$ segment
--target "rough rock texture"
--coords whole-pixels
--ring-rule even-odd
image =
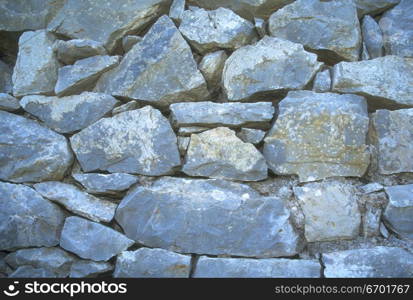
[[[185,0],[173,0],[170,8],[169,15],[170,18],[179,23],[181,22],[183,13],[184,13],[185,9]]]
[[[237,134],[237,135],[240,139],[246,143],[250,143],[256,145],[254,144],[259,144],[263,139],[266,133],[265,131],[257,129],[246,128],[242,128]]]
[[[141,107],[138,102],[137,102],[133,100],[126,103],[114,108],[112,112],[112,114],[113,116],[120,113],[128,111],[137,109]]]
[[[180,127],[178,131],[178,135],[183,136],[189,136],[192,134],[199,133],[211,129],[207,127],[197,126],[190,126],[188,127]]]
[[[180,165],[180,161],[178,149],[176,143],[176,137],[168,121],[159,111],[148,106],[141,109],[126,112],[118,114],[111,118],[102,119],[72,136],[70,140],[72,148],[82,167],[83,171],[88,172],[96,170],[106,170],[112,173],[136,173],[144,175],[155,176],[171,173],[174,168]]]
[[[163,16],[155,23],[144,37],[142,41],[134,46],[125,56],[119,66],[108,72],[101,77],[96,86],[96,91],[99,91],[118,96],[147,101],[159,105],[166,105],[174,102],[202,100],[206,99],[209,95],[204,77],[198,69],[189,46],[169,17]],[[169,71],[174,69],[174,73]]]
[[[366,61],[354,62],[343,62],[334,66],[333,71],[332,90],[341,93],[353,93],[365,96],[369,99],[369,105],[373,108],[388,108],[413,106],[413,100],[412,96],[413,90],[413,86],[411,83],[413,80],[413,59],[409,59],[395,56],[386,56]]]
[[[97,262],[89,260],[78,260],[71,265],[70,274],[70,278],[74,278],[95,277],[97,275],[108,272],[113,270],[113,265],[107,262]]]
[[[386,55],[395,55],[409,57],[413,58],[413,20],[412,16],[413,12],[413,2],[409,0],[401,0],[397,6],[385,13],[380,20],[379,24],[383,33],[384,44]]]
[[[368,54],[371,59],[383,56],[384,52],[383,35],[381,30],[379,26],[375,20],[368,15],[363,18],[362,25],[361,29],[362,29],[363,40],[366,46]]]
[[[131,32],[138,32],[142,30],[152,21],[166,10],[170,0],[139,0],[141,1],[129,0],[120,1],[114,0],[103,1],[97,0],[66,0],[65,5],[48,25],[48,30],[68,37],[74,39],[88,39],[97,41],[103,43],[108,51],[110,52],[117,46],[117,42],[125,35]]]
[[[114,273],[114,277],[123,278],[187,278],[189,277],[191,256],[179,254],[162,249],[157,249],[141,248],[135,251],[123,251],[117,258],[116,265]]]
[[[318,92],[329,92],[331,89],[331,77],[330,70],[328,69],[318,73],[317,74],[314,80],[313,87],[313,91]]]
[[[210,91],[214,91],[220,88],[222,78],[222,74],[225,62],[228,57],[225,51],[222,50],[214,52],[208,54],[203,57],[201,62],[198,67],[207,82],[208,87]]]
[[[18,110],[20,107],[19,100],[10,95],[5,93],[0,93],[0,110],[3,110],[11,112]]]
[[[13,71],[10,67],[10,66],[0,60],[0,93],[11,93],[13,88],[12,85],[12,75]]]
[[[382,12],[386,10],[399,3],[401,1],[399,0],[354,0],[358,10],[359,16],[368,15],[366,14],[375,15],[379,14]]]
[[[107,54],[103,44],[92,40],[76,39],[65,41],[61,40],[55,41],[54,47],[58,60],[65,64],[70,65],[74,63],[78,60],[98,55],[105,55]]]
[[[122,47],[125,53],[132,49],[133,46],[137,43],[142,41],[142,37],[138,36],[130,35],[126,35],[128,36],[124,36],[122,40]]]
[[[35,190],[45,198],[62,205],[69,211],[97,222],[101,221],[105,222],[109,222],[113,219],[117,205],[109,201],[99,199],[82,191],[75,186],[70,184],[53,181],[39,183],[34,185]]]
[[[62,179],[66,171],[73,161],[73,156],[69,148],[66,138],[45,127],[41,126],[37,122],[6,112],[0,111],[0,179],[18,183],[25,182],[37,182],[45,180],[58,180]]]
[[[14,96],[22,96],[30,94],[52,94],[57,80],[57,75],[59,64],[53,50],[53,44],[55,40],[54,36],[44,30],[39,30],[37,31],[29,31],[22,34],[19,39],[19,47],[17,61],[14,67],[12,79],[13,83],[13,92]]]
[[[219,127],[197,134],[191,135],[191,139],[183,167],[182,171],[188,175],[193,176],[200,176],[214,178],[244,181],[257,181],[267,178],[267,166],[263,156],[252,144],[244,143],[236,136],[235,132],[225,127]]]
[[[85,187],[87,192],[95,194],[112,194],[129,189],[132,185],[138,182],[138,177],[128,174],[123,173],[105,174],[90,173],[88,174],[73,174],[72,176]]]
[[[210,258],[205,256],[201,256],[197,263],[193,277],[222,278],[297,278],[316,278],[320,277],[321,271],[321,267],[318,261],[307,260],[277,259],[257,259],[235,258]]]
[[[178,127],[197,126],[213,127],[218,126],[238,127],[248,125],[262,127],[268,127],[269,123],[272,119],[274,114],[274,108],[271,102],[245,103],[216,103],[207,101],[209,102],[178,103],[170,105],[172,123]]]
[[[275,197],[262,197],[257,192],[245,185],[221,180],[184,179],[179,178],[165,177],[158,180],[150,187],[138,187],[132,190],[121,202],[116,213],[116,219],[124,230],[126,235],[144,245],[151,247],[157,247],[179,252],[218,255],[227,255],[263,257],[291,256],[297,253],[299,239],[289,221],[290,214],[284,205],[283,199]]]
[[[269,20],[269,30],[271,35],[280,38],[303,44],[306,48],[310,49],[318,54],[320,58],[327,62],[334,62],[342,60],[354,61],[358,61],[361,42],[361,35],[356,7],[352,0],[334,0],[330,1],[314,0],[297,0],[272,14]]]
[[[57,245],[59,242],[60,232],[62,228],[65,216],[62,210],[58,206],[51,203],[43,198],[33,189],[23,185],[6,183],[0,182],[0,225],[0,250],[10,250],[27,247],[40,247],[44,246],[49,247]]]
[[[190,137],[186,137],[178,136],[177,139],[178,147],[179,151],[182,156],[185,156],[186,153],[190,142]]]
[[[294,193],[303,211],[305,218],[305,236],[308,242],[336,240],[343,239],[350,239],[355,237],[359,234],[360,220],[360,214],[357,202],[356,190],[354,186],[345,182],[323,181],[324,182],[310,183],[300,187],[294,187]]]
[[[59,98],[60,97],[38,95],[26,96],[21,99],[20,104],[24,110],[35,116],[45,123],[47,126],[60,133],[69,133],[80,130],[94,123],[111,111],[118,102],[113,96],[98,93],[84,92],[79,95],[75,95]]]
[[[130,247],[134,242],[122,234],[106,226],[78,217],[73,216],[66,218],[61,235],[60,246],[66,250],[76,254],[82,258],[98,261],[106,261]]]
[[[58,96],[62,96],[75,94],[93,89],[97,81],[102,74],[112,69],[118,65],[120,60],[119,56],[98,55],[78,60],[74,65],[61,67],[58,72],[58,77],[54,91]]]
[[[252,98],[258,94],[267,94],[292,89],[302,89],[310,82],[322,65],[317,59],[316,55],[305,51],[302,45],[281,39],[266,36],[256,44],[243,47],[235,51],[226,61],[223,72],[223,85],[225,93],[230,101],[246,100]],[[280,72],[275,72],[272,70],[283,70]]]
[[[369,119],[368,119],[366,102],[364,98],[356,95],[342,95],[331,93],[316,93],[309,91],[292,91],[279,104],[279,112],[278,117],[272,128],[265,138],[265,143],[263,152],[269,167],[277,174],[297,174],[301,182],[312,181],[335,176],[356,176],[360,177],[365,173],[369,163],[369,154],[367,150],[366,141]]]
[[[326,254],[322,254],[322,260],[325,267],[324,273],[326,277],[350,278],[357,277],[365,278],[372,277],[376,278],[403,277],[411,278],[413,274],[413,255],[405,250],[399,248],[378,246],[370,249],[359,249],[335,252]]]
[[[267,31],[266,28],[267,24],[266,23],[263,19],[259,18],[254,18],[254,22],[255,28],[260,38],[262,38],[267,34],[266,31]]]
[[[30,266],[19,266],[13,273],[8,276],[11,278],[55,278],[57,277],[53,272],[43,268],[37,268]]]
[[[220,8],[208,11],[200,8],[195,8],[185,11],[182,15],[182,21],[179,28],[182,34],[195,50],[202,54],[215,51],[222,49],[234,50],[251,43],[256,39],[256,33],[254,29],[254,25],[250,22],[242,18],[230,10],[225,8]]]
[[[413,240],[413,184],[408,185],[401,185],[388,187],[384,188],[389,198],[389,203],[384,213],[384,217],[390,226],[392,230],[401,236],[409,239]]]

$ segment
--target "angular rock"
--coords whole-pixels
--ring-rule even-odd
[[[195,126],[190,126],[188,127],[180,127],[178,130],[178,135],[183,136],[189,136],[192,134],[199,133],[211,129],[207,127]]]
[[[113,270],[113,265],[107,262],[97,262],[89,260],[78,260],[71,265],[70,273],[70,277],[73,278],[77,278],[94,277],[99,274],[108,272],[112,270]]]
[[[18,100],[12,96],[8,94],[4,93],[0,93],[0,110],[3,110],[11,112],[15,111],[19,109],[20,109],[20,104]]]
[[[251,22],[247,21],[228,9],[221,7],[215,10],[205,10],[201,8],[194,8],[183,12],[182,17],[182,21],[179,28],[182,34],[195,50],[202,54],[215,51],[222,49],[234,50],[251,43],[257,38],[254,26]]]
[[[178,136],[177,139],[178,143],[178,147],[180,154],[184,156],[186,154],[190,141],[190,137],[184,137]]]
[[[266,24],[264,20],[260,18],[254,18],[254,20],[255,28],[260,38],[262,38],[267,34],[266,31]]]
[[[384,175],[395,174],[405,172],[413,172],[413,109],[403,109],[394,111],[384,110],[378,110],[372,114],[371,129],[370,134],[371,142],[376,148],[377,152],[376,156],[378,168],[377,172]]]
[[[13,71],[7,64],[0,60],[0,93],[12,93],[13,86],[12,81],[12,75]]]
[[[170,0],[146,0],[142,1],[128,0],[124,1],[110,0],[104,2],[97,0],[67,0],[64,6],[52,21],[48,24],[48,30],[74,39],[88,39],[103,43],[108,51],[112,52],[117,45],[118,41],[125,35],[132,32],[138,33],[159,16],[166,11]]]
[[[358,13],[360,17],[364,15],[377,15],[397,4],[401,1],[399,0],[354,0],[355,3],[357,7]]]
[[[185,0],[173,0],[170,8],[169,15],[170,18],[175,21],[179,24],[182,20],[182,16],[185,10]]]
[[[364,60],[370,60],[370,56],[367,49],[366,45],[363,41],[362,45],[361,58],[362,62]]]
[[[251,144],[242,142],[235,134],[235,132],[225,127],[220,127],[200,133],[191,135],[191,140],[186,154],[185,163],[182,168],[182,171],[189,176],[199,176],[223,179],[245,181],[258,181],[267,178],[267,166],[263,155]]]
[[[199,65],[199,69],[207,82],[208,86],[211,91],[219,90],[221,84],[222,74],[225,62],[228,57],[225,52],[225,51],[221,50],[205,55]]]
[[[141,248],[135,251],[123,251],[117,258],[115,270],[113,276],[116,278],[189,278],[191,256],[179,254],[162,249],[157,249]]]
[[[112,112],[112,114],[113,116],[120,113],[133,110],[140,108],[140,107],[139,103],[133,100],[114,108]]]
[[[317,53],[322,60],[332,64],[341,60],[358,61],[361,43],[361,35],[359,21],[355,4],[350,0],[334,0],[330,1],[314,0],[297,0],[272,14],[269,20],[269,31],[272,36],[288,40],[302,44],[307,48]]]
[[[370,159],[366,144],[366,139],[369,121],[366,102],[364,98],[356,95],[343,95],[331,93],[316,93],[309,91],[292,91],[279,104],[279,111],[278,118],[271,129],[267,134],[263,151],[269,167],[275,173],[281,175],[297,174],[301,182],[313,181],[336,176],[354,176],[361,177],[366,172]]]
[[[325,241],[329,241],[355,238],[358,234],[361,221],[361,216],[358,206],[355,187],[344,182],[332,181],[322,181],[324,182],[311,183],[307,184],[302,187],[294,186],[294,193],[303,211],[305,218],[305,236],[308,242]]]
[[[91,173],[87,174],[73,174],[72,176],[85,187],[88,193],[99,194],[115,194],[118,192],[124,191],[128,189],[133,185],[139,181],[138,177],[128,174],[122,173],[106,174]]]
[[[125,53],[132,49],[133,46],[139,42],[143,41],[142,40],[142,37],[138,36],[131,35],[127,35],[122,38],[122,47]]]
[[[55,41],[54,47],[58,60],[65,64],[70,65],[74,63],[78,60],[94,56],[107,54],[106,50],[103,44],[92,40],[76,39],[65,41],[61,40]]]
[[[255,45],[242,47],[234,52],[226,61],[223,72],[223,83],[224,91],[230,101],[248,100],[250,98],[280,92],[286,90],[303,89],[312,79],[321,67],[323,63],[317,62],[317,55],[305,51],[302,45],[285,40],[266,36]],[[274,70],[283,70],[279,72],[274,72]]]
[[[106,226],[78,217],[73,216],[66,219],[61,235],[60,246],[66,250],[74,253],[82,258],[97,261],[106,261],[130,247],[134,242],[122,234]]]
[[[73,160],[73,156],[66,138],[43,126],[32,120],[6,112],[0,111],[0,150],[0,179],[13,182],[38,182],[46,180],[58,180],[62,179],[66,171],[71,165]]]
[[[413,2],[409,0],[401,0],[397,6],[383,14],[382,18],[380,20],[379,24],[383,33],[384,44],[386,55],[395,55],[413,58],[413,20],[412,16],[413,12]],[[396,3],[396,0],[392,1]]]
[[[389,203],[384,212],[384,217],[391,229],[401,236],[409,239],[413,240],[413,183],[408,185],[402,185],[387,187],[385,189],[386,195],[387,193],[389,199]]]
[[[63,96],[75,94],[84,91],[92,90],[94,87],[96,82],[102,74],[112,69],[118,65],[120,60],[119,56],[98,55],[79,60],[73,65],[63,67],[58,70],[58,79],[55,88],[55,93],[59,96]]]
[[[411,278],[413,274],[413,254],[410,253],[400,248],[379,246],[369,249],[359,249],[339,251],[326,254],[322,253],[322,260],[325,266],[324,273],[325,277],[344,278],[367,278],[371,277],[378,278],[400,278],[404,277]]]
[[[54,36],[44,30],[34,31],[24,32],[19,39],[19,47],[17,60],[14,68],[12,77],[13,85],[13,92],[14,96],[22,96],[30,94],[52,94],[57,80],[57,73],[60,65],[58,62],[53,49],[53,44],[55,40]]]
[[[411,83],[413,80],[413,59],[409,59],[396,56],[386,56],[366,61],[354,62],[341,62],[333,67],[332,91],[343,93],[352,93],[366,96],[372,109],[379,108],[390,108],[413,107],[413,100],[412,96],[413,90],[413,86]]]
[[[198,69],[189,46],[169,17],[163,16],[155,23],[144,37],[142,41],[133,47],[125,56],[119,66],[103,75],[98,82],[95,89],[99,91],[118,96],[139,100],[147,101],[157,105],[167,106],[169,103],[187,101],[199,101],[204,100],[209,97],[205,80],[201,73]]]
[[[319,278],[321,273],[321,267],[318,261],[312,260],[290,259],[259,259],[237,258],[210,258],[205,256],[201,256],[197,263],[193,277],[220,278],[305,278]]]
[[[318,92],[320,93],[325,92],[329,92],[331,89],[331,79],[330,70],[328,69],[318,73],[317,74],[314,80],[313,89],[314,92]]]
[[[369,237],[378,236],[380,231],[380,224],[382,213],[382,209],[377,207],[373,204],[375,203],[367,202],[365,206],[365,211],[362,217],[362,225],[363,233],[364,237]]]
[[[178,127],[195,126],[203,126],[208,127],[223,126],[238,127],[247,125],[254,126],[268,127],[269,123],[272,119],[274,114],[274,108],[271,102],[245,103],[216,103],[208,101],[209,102],[176,103],[170,106],[172,122]]]
[[[273,197],[264,197],[246,185],[220,180],[187,179],[170,177],[163,177],[149,187],[138,187],[132,190],[121,202],[116,213],[116,219],[127,235],[145,246],[162,248],[178,252],[217,255],[230,255],[256,257],[266,257],[291,256],[297,253],[299,247],[299,238],[290,223],[289,219],[290,215],[288,210],[284,205],[284,199]]]
[[[363,40],[366,46],[369,56],[371,59],[383,56],[384,55],[383,40],[383,35],[379,26],[373,18],[367,15],[363,19],[361,28],[362,30]]]
[[[113,219],[117,205],[115,203],[97,198],[82,191],[73,185],[65,183],[53,181],[39,183],[34,185],[35,190],[45,198],[62,205],[67,209],[72,212],[96,222],[109,222]]]
[[[13,273],[9,275],[9,278],[54,278],[58,277],[51,271],[43,268],[37,268],[30,266],[19,266]]]
[[[384,189],[383,185],[380,184],[375,182],[376,183],[370,183],[363,186],[359,187],[359,189],[362,193],[367,194],[375,192],[382,191]]]
[[[55,274],[56,277],[67,277],[70,271],[72,263],[77,259],[72,255],[61,249],[57,247],[52,247],[48,248],[45,247],[41,248],[21,249],[6,256],[5,260],[11,267],[16,268],[20,266],[30,266],[34,268],[42,268],[51,272]]]
[[[10,250],[27,247],[40,247],[44,246],[49,247],[57,245],[59,242],[60,234],[63,224],[65,216],[62,210],[56,205],[44,199],[33,189],[24,185],[12,184],[0,182],[0,225],[0,250]]]
[[[98,170],[106,170],[112,173],[134,173],[151,176],[157,176],[171,173],[181,162],[176,142],[176,137],[168,121],[159,111],[148,106],[141,109],[120,113],[111,118],[102,119],[76,134],[71,137],[71,145],[82,168],[86,172]]]
[[[82,94],[69,96],[60,98],[59,97],[38,95],[26,96],[19,102],[24,110],[35,116],[45,123],[47,126],[60,133],[69,133],[83,129],[92,124],[100,119],[113,109],[118,102],[115,98],[109,95],[99,93],[83,92]]]
[[[237,134],[237,135],[243,142],[248,143],[255,144],[259,144],[263,139],[266,133],[265,131],[257,129],[246,128],[242,128]]]

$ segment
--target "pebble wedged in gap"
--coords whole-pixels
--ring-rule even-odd
[[[58,40],[56,41],[53,47],[56,54],[58,60],[67,65],[74,64],[78,60],[94,56],[107,54],[106,50],[103,44],[93,40],[83,39],[73,39],[68,41]]]

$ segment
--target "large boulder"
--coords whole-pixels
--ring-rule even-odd
[[[0,111],[0,152],[0,179],[15,182],[38,182],[46,180],[58,180],[62,179],[67,170],[71,165],[73,160],[73,156],[66,138],[32,120],[6,112]]]
[[[284,203],[284,199],[273,197],[264,197],[246,185],[221,180],[188,179],[168,177],[163,177],[149,187],[135,187],[121,202],[116,213],[116,220],[123,228],[127,236],[146,246],[162,248],[178,252],[217,255],[229,255],[255,257],[266,257],[289,256],[295,255],[299,249],[299,239],[290,222],[290,214]]]
[[[359,55],[361,43],[361,34],[358,16],[356,7],[352,0],[334,0],[330,1],[314,0],[297,0],[272,14],[269,20],[269,31],[272,36],[285,39],[302,44],[308,49],[317,53],[321,59],[329,63],[334,63],[341,60],[356,61],[359,59]]]
[[[297,174],[301,182],[312,181],[335,176],[363,176],[369,164],[369,155],[366,144],[366,139],[369,121],[366,102],[363,97],[347,94],[343,95],[332,93],[316,93],[309,91],[292,91],[279,104],[279,110],[278,117],[265,139],[265,143],[263,152],[268,164],[269,168],[277,174],[282,175]]]
[[[6,250],[10,251],[15,249],[29,247],[40,247],[44,246],[49,247],[59,244],[60,234],[64,221],[65,215],[63,211],[56,205],[44,199],[33,189],[24,185],[0,182],[0,250]]]
[[[96,86],[95,90],[114,95],[138,100],[142,100],[150,102],[156,105],[161,105],[165,106],[174,102],[205,100],[209,95],[206,82],[198,68],[191,51],[190,47],[169,17],[163,16],[155,23],[144,37],[142,41],[135,45],[125,56],[122,61],[117,67],[103,75],[99,80]]]
[[[88,39],[103,43],[108,51],[112,52],[116,47],[123,36],[131,32],[140,32],[161,14],[167,11],[170,0],[125,0],[121,1],[113,0],[108,0],[103,2],[99,0],[67,0],[62,8],[52,21],[48,24],[48,30],[73,39]]]
[[[111,118],[106,118],[100,120],[71,137],[71,145],[82,168],[86,172],[98,170],[108,171],[112,173],[135,173],[152,176],[157,176],[170,173],[181,164],[176,141],[176,137],[168,121],[159,111],[148,106],[141,109],[120,113]]]
[[[317,55],[305,51],[302,45],[285,40],[266,36],[254,45],[245,46],[235,51],[226,61],[223,72],[223,87],[228,100],[233,101],[246,100],[264,95],[277,93],[287,90],[303,89],[313,78],[322,65],[317,59]]]

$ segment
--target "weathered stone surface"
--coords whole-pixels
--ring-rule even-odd
[[[267,166],[263,155],[251,144],[242,142],[236,135],[235,132],[225,127],[219,127],[201,133],[191,135],[191,139],[183,167],[182,171],[188,175],[224,179],[246,181],[258,181],[267,178]]]
[[[13,92],[14,96],[22,96],[30,94],[52,94],[56,83],[59,64],[53,50],[53,44],[55,40],[54,36],[44,30],[34,31],[24,32],[19,39],[19,47],[17,60],[14,68],[12,77],[13,85]]]
[[[180,166],[180,159],[178,149],[176,143],[176,137],[168,121],[159,111],[148,106],[141,109],[126,112],[118,114],[111,118],[102,119],[88,127],[71,137],[71,145],[82,167],[83,171],[87,172],[97,170],[106,170],[112,173],[136,173],[144,175],[155,176],[171,173],[175,167]]]
[[[354,1],[357,7],[358,11],[360,17],[368,14],[373,16],[379,14],[384,11],[399,3],[401,1],[399,0],[356,0]]]
[[[30,266],[19,266],[13,273],[9,275],[9,278],[54,278],[58,277],[51,271],[43,268],[37,268]]]
[[[178,252],[217,255],[231,255],[257,257],[291,256],[297,253],[299,246],[299,239],[289,221],[289,212],[285,206],[283,199],[275,197],[263,197],[246,185],[220,180],[187,179],[168,177],[163,177],[155,182],[151,187],[138,187],[131,191],[121,202],[116,213],[116,219],[123,228],[126,235],[144,245],[151,247],[158,247]]]
[[[263,139],[266,133],[265,131],[257,129],[246,128],[242,128],[237,134],[237,135],[240,139],[246,143],[257,144],[259,144]]]
[[[362,226],[363,236],[366,237],[378,236],[379,234],[380,228],[380,224],[382,213],[382,209],[379,207],[368,201],[365,205],[365,211],[362,216]],[[368,195],[371,196],[372,194]]]
[[[19,101],[17,99],[10,95],[5,93],[0,93],[0,110],[3,110],[11,112],[18,110],[20,107]]]
[[[221,50],[205,55],[199,65],[199,69],[203,75],[207,82],[208,88],[212,91],[218,90],[221,84],[222,74],[225,62],[228,57],[225,51]]]
[[[185,155],[189,145],[190,141],[190,137],[185,137],[179,136],[177,137],[178,147],[180,154],[184,156]]]
[[[328,69],[321,72],[317,73],[316,78],[315,76],[313,87],[313,91],[318,92],[329,92],[331,89],[331,79],[330,70]]]
[[[5,260],[11,267],[16,268],[20,266],[31,266],[34,268],[42,268],[54,273],[56,277],[67,277],[70,271],[72,263],[77,259],[72,255],[61,249],[57,247],[43,247],[41,248],[21,249],[6,256]]]
[[[66,138],[40,125],[36,122],[7,112],[0,111],[0,150],[0,179],[15,182],[37,182],[45,180],[58,180],[62,179],[68,167],[72,164],[73,158],[71,151]]]
[[[103,43],[108,51],[110,52],[117,46],[117,42],[125,35],[131,32],[138,32],[144,29],[150,23],[167,10],[170,0],[126,0],[124,1],[110,0],[103,2],[99,0],[67,0],[64,6],[52,21],[48,24],[48,30],[75,39],[88,39],[97,41]]]
[[[78,260],[71,265],[70,273],[70,277],[73,278],[77,278],[94,277],[99,274],[108,272],[112,270],[113,270],[113,265],[107,262],[97,262],[89,260]]]
[[[334,0],[330,1],[314,0],[297,0],[272,14],[269,20],[269,31],[272,36],[285,39],[302,44],[307,48],[317,53],[321,59],[327,62],[332,63],[342,60],[358,61],[361,42],[361,35],[356,6],[351,0]]]
[[[388,224],[390,225],[391,229],[401,236],[409,239],[413,240],[413,183],[408,185],[402,185],[387,187],[385,189],[386,194],[388,195],[389,201],[388,205],[385,210],[384,217]]]
[[[413,80],[413,59],[409,59],[395,56],[386,56],[366,61],[354,62],[342,62],[334,66],[333,71],[332,89],[337,92],[344,93],[353,93],[366,96],[372,108],[388,108],[413,106],[413,100],[412,96],[413,90],[413,86],[411,83]]]
[[[366,46],[369,56],[371,59],[383,56],[384,52],[383,45],[383,35],[381,30],[378,24],[373,18],[367,15],[363,19],[361,28],[362,30],[363,40]]]
[[[393,111],[385,110],[377,110],[372,116],[370,136],[372,144],[376,147],[377,153],[375,157],[377,159],[378,173],[387,175],[405,172],[413,172],[413,109],[404,109]]]
[[[185,0],[173,0],[171,5],[169,13],[169,17],[173,20],[179,23],[181,22],[183,13],[184,13],[185,9]]]
[[[277,174],[297,174],[301,182],[312,181],[335,176],[356,176],[361,177],[365,172],[369,164],[369,155],[366,144],[366,138],[369,122],[365,98],[354,95],[343,95],[331,93],[316,93],[309,91],[290,91],[288,96],[279,103],[279,111],[278,118],[266,138],[263,152],[269,167]]]
[[[176,103],[170,106],[172,122],[178,127],[191,126],[197,126],[197,125],[209,127],[222,126],[238,127],[247,125],[256,126],[268,127],[269,123],[272,119],[274,114],[274,108],[271,102],[245,103],[216,103],[208,101],[209,102]]]
[[[54,17],[57,12],[64,4],[65,0],[12,0],[14,1],[6,0],[0,0],[0,30],[11,31],[19,31],[34,30],[46,28],[49,21]]]
[[[197,126],[190,126],[188,127],[180,127],[178,131],[178,135],[183,136],[189,136],[192,134],[199,133],[211,129],[207,127]]]
[[[370,249],[358,249],[334,252],[326,254],[322,254],[322,260],[325,266],[324,273],[325,277],[352,278],[366,278],[370,277],[381,278],[385,278],[412,277],[413,273],[413,255],[405,250],[399,248],[378,246]]]
[[[57,245],[59,242],[60,232],[62,228],[65,216],[62,210],[57,206],[44,199],[33,189],[23,185],[12,184],[0,182],[0,218],[1,222],[0,231],[0,250],[10,250],[27,247],[40,247],[44,246],[49,247]]]
[[[140,107],[139,103],[133,100],[114,108],[112,112],[112,114],[113,116],[120,113],[133,110],[140,108]]]
[[[58,79],[55,88],[55,93],[59,96],[71,95],[85,91],[92,90],[94,87],[96,82],[102,74],[112,69],[118,65],[120,60],[119,56],[98,55],[79,60],[73,65],[61,67],[58,72]]]
[[[122,234],[106,226],[78,217],[73,216],[66,219],[61,235],[60,246],[66,250],[74,253],[82,258],[97,261],[106,261],[130,247],[134,242]]]
[[[367,194],[375,192],[382,191],[384,189],[383,185],[380,184],[375,182],[376,183],[371,183],[364,185],[360,187],[359,188],[359,189],[362,193]]]
[[[133,35],[127,35],[122,38],[122,47],[125,53],[129,51],[135,44],[142,41],[142,37]]]
[[[114,277],[123,278],[189,278],[191,256],[179,254],[162,249],[157,249],[141,248],[135,251],[123,251],[117,258],[116,265],[114,273]]]
[[[12,69],[7,64],[0,60],[0,93],[11,93],[13,88],[12,85]]]
[[[328,241],[342,239],[350,239],[356,237],[359,232],[361,217],[357,202],[356,189],[355,187],[344,182],[334,181],[327,181],[306,184],[302,187],[294,187],[294,193],[303,211],[305,218],[305,236],[308,242],[323,241]]]
[[[318,261],[313,260],[285,259],[259,259],[237,258],[210,258],[205,256],[201,256],[197,263],[193,277],[222,278],[307,278],[319,278],[321,273],[321,267]]]
[[[128,174],[122,173],[106,174],[91,173],[87,174],[73,174],[72,176],[85,187],[87,192],[95,194],[112,194],[129,189],[132,185],[138,182],[138,177]]]
[[[182,34],[189,42],[194,49],[200,53],[205,53],[215,51],[222,49],[234,50],[253,42],[257,37],[252,23],[242,18],[230,10],[221,7],[215,10],[205,10],[201,8],[194,8],[190,10],[186,10],[182,15],[182,21],[179,28]]]
[[[82,94],[69,96],[60,98],[59,97],[38,95],[26,96],[20,100],[20,104],[24,110],[35,116],[45,123],[47,126],[60,133],[69,133],[80,130],[94,123],[111,111],[118,102],[115,98],[109,95],[99,93],[83,92]]]
[[[100,221],[109,222],[113,219],[117,205],[109,201],[99,199],[82,191],[73,185],[65,183],[52,181],[35,184],[34,187],[37,192],[41,194],[43,197],[60,204],[70,211],[74,213],[87,218],[93,221],[100,222]]]
[[[119,66],[108,72],[101,77],[96,86],[96,90],[117,96],[121,96],[134,99],[147,101],[159,105],[167,105],[174,102],[204,100],[209,96],[205,80],[201,73],[198,69],[189,46],[170,18],[164,15],[155,23],[144,37],[142,41],[133,47],[125,56]]]
[[[54,45],[54,50],[56,53],[58,60],[65,64],[70,65],[74,63],[78,60],[94,56],[107,54],[103,44],[93,40],[77,39],[65,41],[61,40],[57,40]]]
[[[384,44],[386,55],[395,55],[409,57],[413,57],[413,2],[409,0],[401,0],[397,6],[385,13],[380,20],[379,24],[383,33]],[[392,1],[396,3],[396,0]]]
[[[285,40],[266,36],[255,45],[242,47],[234,52],[226,61],[223,72],[223,85],[225,93],[230,101],[246,100],[260,94],[272,93],[292,89],[302,89],[310,82],[322,65],[317,59],[317,55],[305,51],[302,45]],[[284,70],[281,72],[274,72],[274,70]]]

